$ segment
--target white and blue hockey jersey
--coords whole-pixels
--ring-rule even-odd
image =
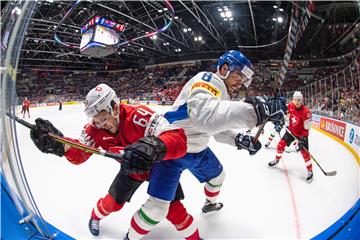
[[[231,101],[224,82],[216,73],[206,72],[200,72],[187,82],[180,93],[170,111],[165,114],[165,118],[170,122],[184,129],[187,136],[188,153],[196,153],[206,149],[211,135],[213,135],[216,141],[229,144],[235,146],[235,138],[237,133],[230,129],[246,128],[250,129],[256,126],[257,118],[254,109],[252,105],[241,101]]]

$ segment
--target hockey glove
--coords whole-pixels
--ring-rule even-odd
[[[139,173],[142,171],[146,171],[150,170],[153,164],[156,160],[160,160],[164,158],[167,152],[166,145],[158,138],[153,136],[149,136],[141,139],[134,143],[128,146],[124,150],[124,161],[122,166],[126,172],[134,172]]]
[[[52,133],[59,136],[63,137],[63,135],[58,129],[54,127],[50,121],[41,119],[42,118],[37,118],[35,121],[36,125],[32,127],[31,131],[30,132],[30,136],[32,140],[39,150],[44,153],[49,153],[54,154],[61,157],[64,155],[64,146],[63,144],[56,141],[48,135],[48,133]]]
[[[303,137],[299,138],[297,151],[301,151],[303,149],[308,149],[308,141],[307,137]]]
[[[248,150],[250,155],[254,155],[255,154],[260,150],[262,146],[260,142],[261,141],[256,141],[256,143],[253,143],[253,139],[254,137],[248,135],[244,135],[240,133],[236,136],[235,140],[235,144],[238,148],[238,150],[244,149]]]
[[[284,115],[287,110],[286,104],[286,100],[283,98],[269,98],[265,96],[263,97],[256,96],[258,97],[247,97],[245,100],[246,103],[249,103],[253,105],[255,112],[257,116],[257,127],[266,121],[281,121],[284,119]]]

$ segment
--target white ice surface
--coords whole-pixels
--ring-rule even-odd
[[[187,170],[182,174],[181,182],[186,196],[184,203],[187,209],[196,219],[201,235],[205,239],[283,238],[311,238],[323,231],[343,215],[356,201],[360,197],[359,176],[359,165],[347,149],[332,139],[315,130],[310,131],[310,150],[326,171],[337,170],[337,175],[333,177],[325,177],[313,162],[314,181],[309,184],[305,182],[306,170],[304,162],[300,154],[295,152],[285,153],[279,165],[271,169],[267,167],[267,163],[274,159],[276,143],[280,140],[277,135],[269,149],[262,148],[255,156],[250,157],[246,151],[238,151],[233,147],[218,143],[212,138],[209,145],[223,164],[227,175],[219,198],[224,204],[224,208],[219,212],[205,215],[200,212],[204,199],[203,187]],[[72,237],[79,239],[95,239],[90,233],[87,226],[91,210],[99,198],[105,195],[119,169],[118,163],[111,159],[93,155],[87,162],[80,165],[73,165],[64,158],[42,153],[33,145],[29,135],[29,130],[18,124],[17,128],[22,160],[29,185],[43,217],[49,222]],[[77,138],[87,120],[82,110],[83,105],[63,105],[63,110],[58,112],[58,107],[30,108],[31,118],[26,120],[33,122],[38,116],[49,120],[68,137]],[[120,211],[112,214],[102,221],[100,239],[122,239],[127,231],[132,214],[136,211],[147,198],[145,182],[134,195],[131,202]],[[143,239],[182,239],[173,226],[165,220]],[[272,127],[270,123],[266,128],[265,134],[261,136],[261,142],[264,144]],[[160,106],[152,108],[159,112],[164,112],[169,108]]]

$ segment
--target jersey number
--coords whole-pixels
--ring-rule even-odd
[[[147,119],[140,116],[136,114],[134,114],[133,121],[136,124],[142,127],[146,127],[148,123],[148,120]],[[153,114],[148,111],[144,109],[138,108],[137,111],[140,115],[144,116],[148,115],[152,115]]]
[[[211,82],[210,81],[212,77],[212,73],[204,73],[204,74],[201,79],[207,82]]]

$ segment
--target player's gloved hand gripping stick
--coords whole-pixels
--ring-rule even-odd
[[[245,100],[246,103],[249,103],[253,105],[257,118],[257,126],[259,126],[259,128],[257,132],[252,141],[255,143],[257,142],[260,135],[265,125],[268,121],[276,121],[280,122],[284,120],[285,113],[287,110],[286,103],[286,99],[281,97],[269,98],[265,96],[263,97],[247,97]]]
[[[324,171],[324,170],[320,165],[317,160],[313,157],[307,149],[303,147],[302,149],[307,152],[314,161],[316,164],[324,174],[326,176],[335,176],[337,173],[337,171],[332,171],[328,172]],[[295,139],[299,141],[300,144],[301,141],[301,140],[292,134],[290,130],[287,128],[286,127],[286,131]],[[298,146],[301,147],[300,145]]]
[[[54,127],[52,125],[49,121],[45,120],[38,120],[37,118],[38,123],[49,130],[58,131],[59,135],[50,132],[46,133],[50,138],[54,140],[63,147],[63,143],[70,146],[84,151],[84,152],[101,155],[107,157],[115,159],[117,162],[122,163],[124,159],[122,154],[114,153],[109,151],[103,150],[83,144],[69,140],[63,137],[62,133]],[[43,142],[34,142],[38,147],[38,144],[51,144],[52,148],[44,149],[37,147],[42,151],[46,153],[52,153],[59,156],[64,156],[64,150],[60,150],[60,146],[50,142],[43,137]],[[34,129],[38,126],[27,122],[15,116],[13,116],[7,113],[8,116],[16,120],[17,122],[30,129]],[[48,121],[51,125],[51,126],[47,123]]]

